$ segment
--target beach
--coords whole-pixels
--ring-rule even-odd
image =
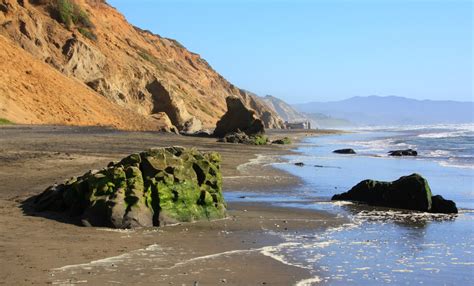
[[[121,283],[207,285],[223,284],[238,285],[290,285],[306,279],[314,279],[314,275],[305,268],[288,262],[275,251],[278,247],[288,243],[278,234],[285,233],[294,234],[309,230],[313,233],[343,224],[347,220],[324,211],[276,207],[272,203],[230,200],[228,204],[228,215],[226,219],[209,222],[186,223],[160,228],[132,230],[118,230],[82,227],[65,222],[59,214],[32,214],[23,203],[28,197],[41,193],[47,186],[93,169],[98,169],[131,153],[154,147],[175,146],[194,147],[203,151],[219,151],[223,158],[222,169],[224,184],[224,193],[254,192],[263,193],[270,189],[283,192],[301,183],[301,179],[284,171],[273,168],[271,164],[281,162],[281,156],[291,154],[291,146],[256,146],[222,143],[217,143],[215,138],[200,138],[148,132],[127,132],[94,127],[38,126],[5,126],[0,129],[2,165],[0,166],[1,236],[0,252],[1,260],[0,281],[6,285],[57,284],[108,284]],[[332,134],[336,131],[269,131],[270,138],[289,136],[295,143],[305,137]]]

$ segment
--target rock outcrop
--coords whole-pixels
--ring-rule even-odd
[[[112,163],[105,169],[98,171],[91,171],[80,177],[71,179],[64,183],[50,187],[34,199],[34,206],[37,211],[48,211],[61,212],[73,217],[77,217],[81,219],[84,225],[117,228],[126,228],[160,226],[171,223],[192,221],[196,220],[221,218],[225,216],[225,204],[222,193],[222,178],[220,170],[220,155],[216,153],[209,153],[203,154],[193,149],[185,149],[181,147],[171,147],[154,149],[144,152],[130,155],[117,163]]]
[[[264,133],[264,125],[262,120],[256,116],[256,112],[252,109],[248,108],[243,102],[241,98],[237,97],[229,97],[226,99],[227,105],[227,111],[217,123],[216,127],[214,131],[214,136],[221,138],[230,133],[243,132],[248,135],[260,134]]]
[[[290,138],[289,137],[285,137],[283,138],[274,140],[273,142],[272,140],[272,144],[285,145],[292,144],[292,142]]]
[[[389,156],[416,156],[418,155],[417,151],[416,151],[412,149],[408,149],[404,150],[398,150],[390,151],[388,152]]]
[[[436,196],[432,196],[432,205],[431,212],[436,213],[443,213],[447,214],[454,213],[458,213],[458,210],[455,203],[451,200],[447,200],[442,197],[443,196],[437,195]]]
[[[356,152],[352,149],[346,148],[348,149],[342,149],[334,150],[333,153],[342,154],[356,154]]]
[[[67,88],[77,90],[68,101],[86,102],[92,93],[109,101],[107,105],[93,105],[85,110],[102,108],[108,117],[116,117],[116,107],[128,110],[129,117],[139,119],[121,122],[109,121],[97,124],[95,119],[86,124],[109,125],[123,129],[152,130],[177,129],[188,134],[202,129],[213,129],[226,110],[226,96],[240,97],[246,106],[255,110],[267,128],[283,128],[281,119],[259,99],[253,97],[230,83],[219,74],[200,56],[187,50],[176,40],[168,39],[130,25],[118,11],[103,1],[97,0],[38,0],[32,1],[0,0],[0,36],[0,42],[7,42],[22,50],[39,64],[44,63],[41,68],[46,73],[59,72],[69,80]],[[69,104],[60,97],[56,100],[39,98],[47,95],[39,91],[44,87],[53,86],[58,89],[56,93],[66,92],[51,79],[45,76],[40,84],[25,82],[29,87],[21,87],[21,97],[9,95],[17,93],[17,89],[1,79],[0,107],[0,117],[19,123],[65,124],[86,125],[84,117],[94,118],[95,114],[75,108],[56,116],[56,111]],[[173,126],[155,126],[154,115],[161,112],[165,113]],[[0,49],[0,56],[7,56],[5,50]],[[11,71],[16,72],[15,66],[10,66]],[[10,112],[10,106],[18,110]],[[19,111],[22,116],[15,116]]]
[[[267,145],[269,142],[268,137],[264,135],[260,134],[250,136],[243,132],[238,131],[240,132],[230,133],[219,139],[219,142],[228,143],[246,144],[251,145]]]
[[[455,205],[452,201],[447,201],[439,196],[432,197],[432,193],[427,180],[418,174],[411,175],[402,177],[395,181],[391,182],[385,182],[370,180],[364,180],[347,192],[333,196],[331,200],[340,200],[355,201],[365,203],[369,205],[421,211],[424,212],[457,212]]]

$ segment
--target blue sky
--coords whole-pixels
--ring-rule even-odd
[[[444,99],[473,101],[473,5],[471,1],[447,0],[443,1],[373,0],[356,1],[262,0],[202,0],[108,0],[110,4],[120,10],[132,24],[164,36],[176,39],[193,52],[199,53],[220,73],[235,85],[262,95],[271,94],[292,103],[339,100],[354,96],[383,95],[394,95],[422,99]]]

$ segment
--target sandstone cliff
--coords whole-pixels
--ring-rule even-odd
[[[0,103],[7,102],[11,106],[15,105],[19,112],[24,114],[22,118],[12,116],[8,106],[0,105],[0,116],[22,123],[31,123],[109,124],[126,129],[151,129],[172,128],[169,123],[184,131],[195,131],[202,128],[212,129],[226,110],[225,97],[238,96],[261,117],[266,128],[282,128],[283,123],[276,113],[265,105],[261,100],[234,86],[220,75],[203,59],[197,54],[190,52],[177,42],[134,27],[127,22],[123,15],[103,1],[97,0],[0,0],[0,34],[6,37],[0,39],[3,45],[20,47],[28,54],[28,60],[38,68],[38,76],[44,71],[49,74],[56,70],[62,74],[61,80],[68,83],[58,84],[50,76],[42,76],[41,84],[47,86],[56,84],[54,92],[45,90],[38,93],[22,87],[22,96],[30,101],[41,96],[50,96],[57,99],[57,103],[50,101],[31,105],[25,101],[23,105],[19,104],[15,89],[11,88],[11,81],[2,84],[4,91],[0,96]],[[63,119],[46,120],[53,116],[58,104],[67,107],[68,103],[52,95],[64,93],[61,86],[68,86],[74,89],[76,100],[88,101],[93,94],[103,96],[97,102],[106,100],[105,104],[87,103],[109,117],[120,114],[110,109],[122,111],[137,119],[120,123],[111,120],[104,122],[85,111],[83,115],[95,120],[77,120],[76,108],[70,108],[69,117],[65,115]],[[37,110],[28,118],[28,109],[34,110],[38,106],[43,107],[44,117],[37,117]],[[15,71],[16,65],[1,63],[2,69]],[[24,83],[39,89],[39,82],[35,84],[19,79]],[[10,57],[2,48],[0,54],[4,57]],[[140,122],[136,127],[134,121]]]

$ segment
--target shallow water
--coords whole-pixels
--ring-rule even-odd
[[[299,155],[287,156],[288,163],[275,166],[301,177],[305,183],[285,193],[277,189],[274,194],[231,193],[227,195],[227,200],[241,200],[240,196],[245,196],[245,201],[263,201],[282,206],[325,210],[350,219],[351,223],[338,228],[330,229],[324,233],[300,233],[283,236],[290,244],[273,250],[277,255],[281,255],[291,263],[311,270],[315,276],[313,280],[302,281],[301,285],[317,284],[322,281],[330,285],[378,285],[382,284],[403,285],[421,284],[444,285],[474,285],[474,177],[471,162],[459,159],[452,152],[452,142],[448,144],[432,142],[430,146],[419,147],[415,138],[435,138],[433,127],[402,130],[370,130],[349,134],[310,138],[303,142],[298,149]],[[460,209],[459,215],[439,215],[360,206],[349,203],[329,201],[332,195],[346,191],[363,179],[392,180],[415,172],[423,175],[429,182],[433,193],[455,201]],[[392,158],[385,155],[388,150],[397,146],[401,148],[409,147],[418,149],[421,153],[418,158]],[[472,156],[472,141],[457,142],[458,147],[463,145],[468,149],[455,151],[467,158]],[[344,155],[332,154],[333,150],[347,147],[356,149],[358,155]],[[431,148],[438,150],[440,154],[450,154],[450,158],[433,157]],[[457,163],[451,165],[442,163],[447,159]],[[302,167],[295,166],[294,162],[302,162],[306,165]],[[442,131],[450,136],[455,136],[443,129]]]

